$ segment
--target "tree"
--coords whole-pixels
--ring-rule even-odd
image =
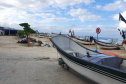
[[[5,27],[1,27],[0,25],[0,28],[4,28]]]
[[[30,33],[36,33],[36,30],[35,32],[32,28],[30,31]]]
[[[25,34],[24,30],[18,30],[17,34],[20,36],[23,36]]]
[[[29,33],[37,33],[32,29],[31,29],[29,24],[27,23],[20,23],[19,25],[25,28],[23,28],[24,30],[24,32],[27,37],[28,40],[28,36],[31,34]]]

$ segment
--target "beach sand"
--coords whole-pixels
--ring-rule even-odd
[[[92,84],[91,81],[84,77],[83,77],[71,70],[69,70],[69,71],[62,68],[58,65],[57,58],[59,58],[60,57],[55,48],[51,47],[43,47],[39,46],[36,44],[32,44],[32,45],[28,47],[27,44],[20,44],[16,42],[20,39],[15,36],[0,36],[0,84]],[[121,56],[126,57],[126,52],[124,49],[118,50],[106,50],[98,49],[99,52],[108,51],[114,52],[115,53]],[[37,39],[37,40],[41,40],[43,43],[47,43],[51,44],[50,40],[47,38],[43,38],[33,37]],[[86,47],[90,49],[95,49],[95,45],[83,45]]]
[[[0,84],[90,84],[91,81],[89,80],[84,77],[82,77],[74,72],[70,70],[66,70],[62,68],[58,64],[57,59],[59,56],[57,53],[56,49],[52,47],[43,47],[35,45],[33,45],[29,47],[27,47],[27,44],[20,44],[16,42],[20,39],[15,36],[0,36]],[[45,43],[51,43],[49,39],[45,38],[37,38],[36,36],[37,40],[41,40]]]

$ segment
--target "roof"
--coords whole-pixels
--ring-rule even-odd
[[[7,30],[10,31],[8,30],[13,31],[18,31],[18,29],[10,28],[0,28],[0,30]]]

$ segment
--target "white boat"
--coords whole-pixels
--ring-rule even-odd
[[[91,50],[80,45],[74,41],[70,38],[63,35],[57,35],[59,36],[52,37],[51,40],[52,42],[55,46],[57,50],[61,56],[61,57],[67,66],[84,76],[100,84],[126,84],[126,59],[113,56],[107,55],[100,53],[95,52]]]
[[[96,43],[98,48],[111,49],[120,49],[121,45],[119,45],[112,43],[105,42],[94,39],[95,45]]]

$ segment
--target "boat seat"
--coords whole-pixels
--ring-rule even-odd
[[[64,51],[76,57],[77,57],[81,58],[84,57],[84,55],[71,49],[67,50]]]
[[[70,53],[75,53],[77,51],[71,50],[65,50],[65,52]]]

